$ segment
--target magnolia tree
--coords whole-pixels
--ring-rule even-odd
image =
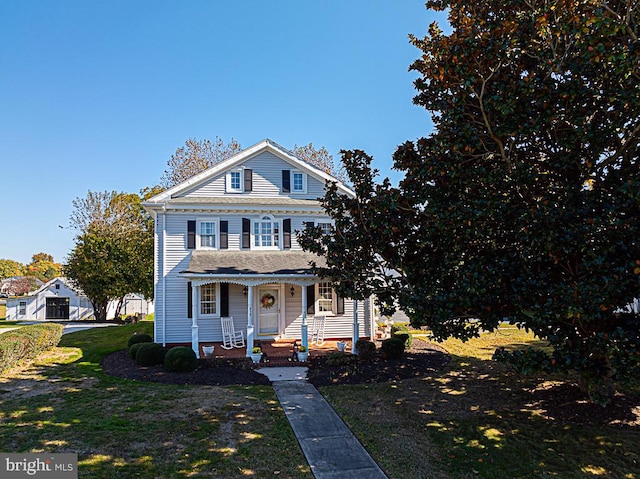
[[[311,229],[300,238],[305,248],[325,255],[329,267],[318,271],[332,278],[341,294],[356,297],[377,294],[383,308],[403,307],[414,325],[427,325],[438,339],[453,337],[467,339],[506,320],[532,331],[552,344],[552,354],[532,351],[515,354],[498,350],[497,358],[547,370],[577,370],[591,399],[606,402],[616,380],[640,375],[640,318],[622,310],[640,294],[640,174],[638,142],[640,135],[640,43],[638,39],[639,3],[627,1],[579,0],[568,1],[523,0],[433,1],[426,2],[429,8],[448,11],[452,32],[446,35],[433,23],[426,38],[411,38],[423,55],[410,67],[417,72],[415,103],[432,112],[435,129],[428,137],[399,146],[394,156],[394,167],[405,175],[396,188],[387,180],[377,184],[370,157],[361,151],[343,152],[343,162],[357,196],[351,200],[331,186],[322,203],[335,222],[334,234],[326,237]]]

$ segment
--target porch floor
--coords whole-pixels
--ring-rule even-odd
[[[291,339],[280,339],[278,340],[258,340],[254,342],[254,346],[259,346],[266,355],[267,359],[267,363],[261,362],[260,366],[277,366],[288,365],[293,359],[294,345],[300,346],[302,341]],[[222,343],[218,342],[208,342],[204,343],[200,343],[200,357],[205,358],[243,358],[247,356],[247,352],[246,347],[229,349],[222,348]],[[338,351],[337,341],[333,340],[328,340],[320,345],[313,343],[309,345],[309,358],[326,355],[330,351]],[[214,346],[214,351],[212,356],[204,356],[202,346]],[[346,341],[348,343],[345,349],[346,353],[351,351],[351,341]]]

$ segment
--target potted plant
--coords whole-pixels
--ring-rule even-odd
[[[251,356],[252,360],[255,364],[259,363],[262,357],[262,351],[260,347],[255,347],[252,349]]]
[[[202,346],[203,354],[206,357],[211,357],[213,354],[214,350],[214,346],[212,345],[208,346]]]
[[[340,352],[344,352],[347,344],[345,341],[338,341],[337,344],[338,349]]]
[[[307,347],[303,346],[300,346],[297,353],[298,361],[302,362],[306,362],[308,358],[309,353]]]

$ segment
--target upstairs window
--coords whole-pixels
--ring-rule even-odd
[[[227,177],[227,192],[242,193],[243,191],[243,185],[242,170],[236,170],[228,172]]]
[[[199,244],[200,248],[216,248],[216,221],[199,221],[199,238],[200,236]]]
[[[264,215],[260,219],[254,223],[254,246],[257,248],[270,248],[272,249],[279,248],[279,241],[280,233],[279,222],[275,221],[273,217],[269,215]]]
[[[306,193],[306,175],[299,171],[294,171],[291,172],[292,179],[291,177],[291,191],[295,193]]]

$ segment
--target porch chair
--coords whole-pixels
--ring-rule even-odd
[[[316,342],[316,345],[320,345],[324,344],[325,340],[324,341],[325,328],[326,316],[322,315],[314,315],[309,341],[311,343]]]
[[[221,321],[223,342],[221,347],[225,349],[240,348],[245,346],[244,332],[240,331],[236,332],[234,326],[233,317],[221,317]]]

